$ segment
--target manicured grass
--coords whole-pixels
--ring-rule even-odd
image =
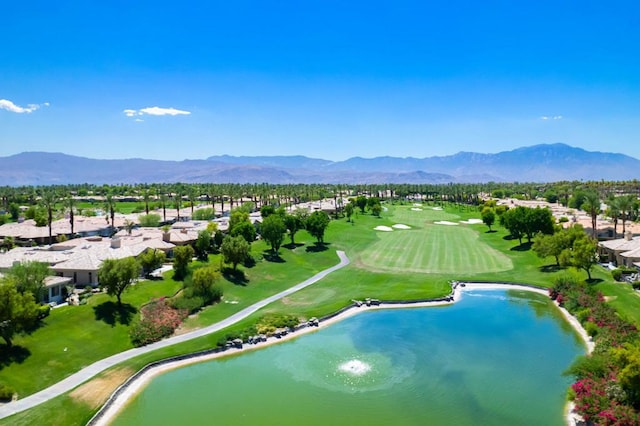
[[[134,319],[140,306],[154,297],[173,295],[180,287],[180,283],[168,279],[156,282],[147,281],[139,282],[123,294],[123,309],[118,309],[114,299],[104,294],[97,294],[89,298],[87,305],[62,307],[51,310],[50,316],[44,319],[42,326],[29,335],[15,337],[14,348],[11,352],[14,356],[25,357],[19,362],[7,363],[6,348],[2,347],[3,353],[2,368],[0,372],[0,381],[14,388],[22,398],[58,381],[95,361],[131,348],[128,332],[128,324]]]
[[[328,243],[326,251],[306,251],[313,246],[311,237],[302,231],[295,239],[304,244],[294,249],[281,248],[282,262],[271,262],[261,257],[266,245],[262,242],[255,243],[252,250],[259,260],[253,268],[240,267],[245,272],[246,282],[224,281],[225,300],[239,303],[223,303],[206,309],[186,323],[186,328],[208,325],[232,314],[256,301],[290,286],[337,262],[336,249],[345,250],[352,261],[352,265],[335,272],[316,284],[273,304],[226,330],[138,357],[122,364],[117,368],[128,367],[135,371],[152,361],[172,356],[210,348],[229,331],[240,330],[250,325],[267,312],[281,312],[301,317],[322,316],[340,309],[354,299],[369,297],[384,299],[420,299],[437,297],[450,293],[449,280],[509,281],[549,287],[556,276],[567,271],[553,267],[551,259],[540,259],[525,245],[506,238],[506,232],[496,225],[497,232],[488,232],[485,225],[438,226],[431,223],[435,220],[457,221],[479,216],[477,210],[466,208],[460,210],[434,211],[425,205],[422,212],[411,211],[411,205],[393,206],[378,219],[367,214],[354,216],[354,223],[341,219],[330,224],[325,239]],[[2,420],[0,424],[75,424],[86,422],[96,409],[64,395],[24,413]],[[640,324],[640,300],[627,284],[612,284],[610,274],[596,266],[592,275],[601,282],[598,286],[604,293],[616,297],[611,302],[622,315]],[[440,250],[448,250],[451,257],[458,256],[459,260],[445,259],[435,263],[431,272],[413,273],[408,266],[402,266],[403,256],[393,257],[394,247],[402,247],[414,253],[410,257],[421,258],[426,262]],[[408,224],[414,229],[382,234],[372,230],[376,225],[390,226],[396,223]],[[367,264],[376,252],[382,267],[374,268]],[[428,243],[412,236],[424,233],[434,241]],[[473,255],[465,254],[466,246],[480,246]],[[219,257],[211,256],[209,263],[219,264]],[[459,243],[446,246],[447,242],[457,239]],[[504,262],[505,257],[512,264],[508,269]],[[386,235],[394,235],[388,243],[384,239]],[[499,271],[492,262],[506,268]],[[99,377],[108,377],[111,370],[103,373]]]

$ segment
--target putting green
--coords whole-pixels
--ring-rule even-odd
[[[478,231],[466,225],[450,226],[433,224],[433,221],[447,220],[455,223],[460,219],[453,214],[431,210],[415,211],[405,208],[395,208],[390,220],[413,226],[411,230],[395,230],[391,232],[378,232],[378,240],[366,248],[361,254],[359,263],[370,270],[446,274],[470,274],[505,271],[513,268],[512,262],[507,256],[479,241]]]

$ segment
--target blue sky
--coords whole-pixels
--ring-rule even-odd
[[[621,152],[640,159],[640,4],[636,1],[386,1],[227,1],[155,2],[107,1],[10,2],[2,7],[3,41],[0,45],[0,156],[27,151],[61,152],[95,158],[195,159],[216,155],[304,155],[335,160],[386,155],[419,157],[453,154],[460,151],[497,152],[535,144],[561,142],[591,150]]]

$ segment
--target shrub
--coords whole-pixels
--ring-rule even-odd
[[[614,269],[610,272],[612,276],[615,281],[621,281],[622,277],[622,270],[618,269]]]
[[[210,208],[202,208],[194,210],[193,219],[196,220],[211,220],[215,218],[215,213],[213,209],[213,208],[208,207]]]
[[[640,290],[640,281],[636,281],[632,283],[632,285],[633,289],[638,290]]]
[[[47,304],[46,304],[38,307],[38,319],[42,319],[47,317],[50,313],[50,306]]]
[[[599,327],[594,323],[588,320],[585,324],[585,330],[589,336],[594,337],[598,334],[599,330]]]
[[[156,214],[149,214],[147,215],[140,215],[139,218],[140,226],[145,227],[158,227],[160,223],[160,215]]]
[[[143,346],[160,340],[171,335],[180,324],[188,313],[184,310],[177,310],[170,306],[164,298],[160,298],[152,301],[141,308],[141,316],[140,320],[134,323],[130,330],[130,336],[132,343],[136,346]]]
[[[203,298],[198,296],[193,296],[189,297],[183,296],[179,296],[174,298],[171,302],[171,306],[175,309],[180,310],[185,310],[191,314],[196,312],[206,304]]]
[[[11,401],[15,392],[16,391],[12,388],[4,384],[0,384],[0,401],[7,402]]]

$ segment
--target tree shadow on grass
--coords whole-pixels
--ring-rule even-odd
[[[541,272],[546,273],[551,273],[560,271],[565,269],[565,268],[556,264],[551,264],[547,265],[544,265],[539,268]]]
[[[309,252],[320,252],[328,250],[330,243],[321,243],[317,242],[312,246],[310,246],[306,247],[306,251]]]
[[[222,269],[222,274],[225,279],[235,285],[246,286],[249,281],[246,276],[243,270],[234,269],[230,267],[226,267]]]
[[[532,245],[532,243],[530,242],[525,242],[521,244],[510,249],[512,251],[527,251],[531,249]]]
[[[297,249],[295,248],[299,247],[304,246],[304,243],[297,243],[293,244],[289,243],[284,245],[281,247],[291,250]]]
[[[20,364],[30,356],[31,352],[26,348],[18,345],[14,345],[8,348],[6,344],[0,344],[0,370],[6,366],[8,366],[14,363]]]
[[[603,282],[603,279],[597,278],[586,279],[586,283],[590,285],[595,285],[600,283]]]
[[[137,310],[134,306],[126,303],[119,305],[116,302],[108,301],[94,307],[93,307],[96,320],[102,321],[112,326],[113,327],[117,323],[128,325],[130,324]]]
[[[498,231],[494,230],[487,230],[486,233],[495,233]]]
[[[270,262],[279,263],[283,263],[287,262],[277,253],[274,253],[270,250],[265,250],[263,253],[263,258],[268,261]]]

